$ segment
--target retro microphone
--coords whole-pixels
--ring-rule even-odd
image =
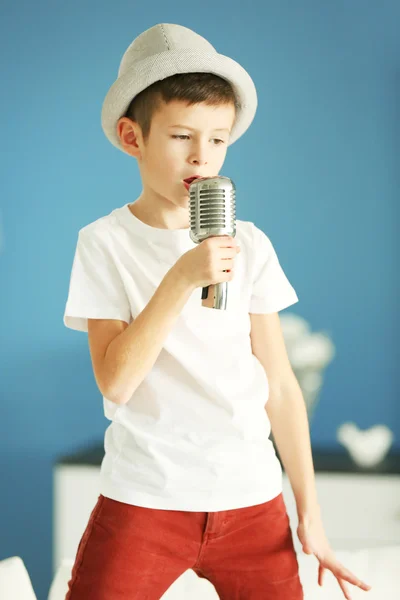
[[[208,237],[228,235],[232,237],[236,236],[236,187],[230,178],[222,176],[195,178],[189,185],[190,203],[190,237],[194,243],[200,243]],[[227,300],[228,282],[222,282],[202,288],[202,306],[226,310]]]

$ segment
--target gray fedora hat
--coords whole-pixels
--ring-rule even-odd
[[[217,52],[207,40],[192,30],[180,25],[163,23],[158,24],[143,32],[129,45],[122,58],[119,68],[118,77],[108,91],[103,103],[101,117],[102,128],[106,136],[115,147],[124,151],[117,133],[117,121],[124,115],[134,97],[153,83],[178,73],[201,72],[214,73],[230,82],[237,98],[237,116],[230,136],[229,145],[236,141],[249,127],[254,118],[257,106],[257,94],[253,80],[244,68],[234,60]]]

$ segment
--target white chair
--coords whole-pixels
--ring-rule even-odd
[[[36,600],[36,596],[34,592],[30,578],[23,561],[19,556],[13,556],[0,561],[0,596],[1,600]]]

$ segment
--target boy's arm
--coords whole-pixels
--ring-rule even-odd
[[[100,390],[106,398],[117,404],[125,404],[152,368],[176,320],[194,289],[192,285],[186,282],[174,269],[170,269],[166,274],[147,305],[133,321],[121,331],[121,321],[115,321],[115,334],[110,342],[110,320],[89,319],[88,330],[89,343],[95,377]]]
[[[314,554],[319,561],[318,582],[322,586],[325,569],[330,570],[336,578],[346,598],[350,598],[347,587],[347,581],[365,591],[371,590],[371,586],[360,579],[337,560],[326,536],[322,522],[321,513],[317,498],[309,432],[307,412],[301,390],[292,369],[287,355],[279,317],[279,313],[251,314],[251,337],[253,352],[265,368],[270,383],[270,395],[265,407],[270,420],[275,442],[295,496],[299,521],[297,533],[305,554]]]
[[[258,359],[266,371],[269,384],[269,397],[266,403],[266,409],[271,425],[272,431],[280,457],[294,493],[299,519],[319,511],[319,506],[316,490],[307,412],[301,389],[293,372],[287,353],[278,312],[266,314],[250,314],[251,324],[251,341],[253,353]]]

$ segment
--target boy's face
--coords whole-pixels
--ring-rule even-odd
[[[189,106],[183,101],[174,100],[167,104],[163,103],[153,116],[148,140],[144,144],[139,125],[124,117],[120,120],[119,131],[125,151],[137,158],[142,180],[144,195],[160,196],[180,206],[188,204],[189,193],[182,180],[195,175],[204,176],[213,176],[218,175],[225,159],[229,137],[235,118],[235,108],[233,104],[209,106],[204,103]]]

